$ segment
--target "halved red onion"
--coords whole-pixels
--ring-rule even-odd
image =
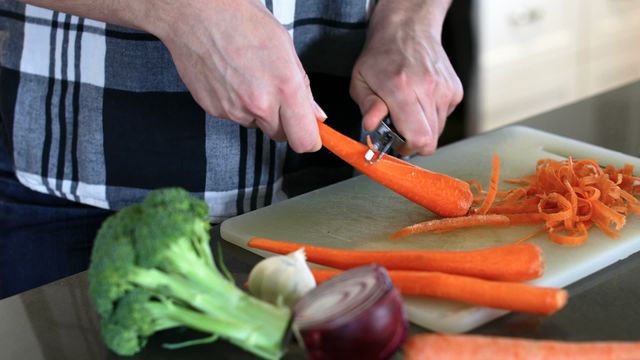
[[[401,346],[407,335],[408,323],[400,295],[393,285],[385,269],[377,265],[366,265],[346,271],[322,284],[306,294],[294,307],[293,332],[304,347],[309,359],[315,360],[326,359],[387,359]]]

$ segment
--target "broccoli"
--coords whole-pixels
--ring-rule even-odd
[[[223,338],[255,354],[269,359],[281,357],[291,315],[289,308],[275,306],[252,297],[237,287],[219,271],[214,262],[209,243],[208,206],[179,187],[152,191],[143,202],[123,209],[106,219],[98,232],[92,252],[88,274],[91,298],[101,318],[101,328],[104,341],[111,350],[120,355],[133,355],[144,347],[149,336],[158,331],[180,326],[184,326]]]

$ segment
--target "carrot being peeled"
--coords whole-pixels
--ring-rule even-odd
[[[304,246],[308,262],[343,270],[367,264],[376,263],[390,270],[435,271],[470,276],[487,279],[510,281],[525,281],[540,277],[543,273],[544,265],[540,248],[531,244],[522,244],[501,246],[475,250],[457,251],[417,250],[390,250],[382,251],[360,250],[347,250],[330,248],[259,238],[251,238],[248,243],[249,247],[268,251],[279,254],[288,254]]]
[[[567,292],[562,289],[538,287],[522,283],[493,281],[485,280],[467,276],[455,275],[436,272],[429,272],[389,270],[388,273],[395,287],[404,295],[423,296],[458,301],[470,304],[490,307],[500,309],[537,314],[549,315],[564,307],[568,298]],[[328,270],[312,269],[315,280],[319,284],[339,274],[340,270]]]
[[[367,151],[368,147],[341,134],[322,122],[318,123],[323,145],[339,157],[370,178],[414,202],[443,217],[452,217],[464,215],[469,211],[473,198],[469,184],[465,182],[447,175],[426,170],[392,156],[385,156],[373,164],[365,160],[364,155]]]
[[[405,360],[425,360],[429,359],[448,360],[491,360],[495,359],[508,360],[522,360],[526,359],[547,360],[625,360],[638,359],[640,352],[640,342],[618,342],[612,341],[590,342],[571,342],[548,340],[538,340],[476,335],[446,335],[425,333],[411,336],[405,344],[403,353]]]

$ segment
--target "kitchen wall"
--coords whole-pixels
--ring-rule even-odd
[[[467,111],[467,133],[472,134],[505,125],[531,116],[640,79],[640,0],[480,0],[474,2],[472,11],[473,27],[477,41],[477,59],[475,79],[465,92],[470,104]]]

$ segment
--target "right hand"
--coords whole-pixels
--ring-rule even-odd
[[[296,54],[292,39],[288,33],[258,0],[158,0],[153,2],[141,27],[159,37],[169,50],[180,76],[196,101],[210,115],[230,119],[246,127],[257,127],[274,140],[279,141],[287,140],[295,152],[311,152],[320,149],[321,143],[316,118],[327,118],[314,101],[309,86],[309,80]]]

